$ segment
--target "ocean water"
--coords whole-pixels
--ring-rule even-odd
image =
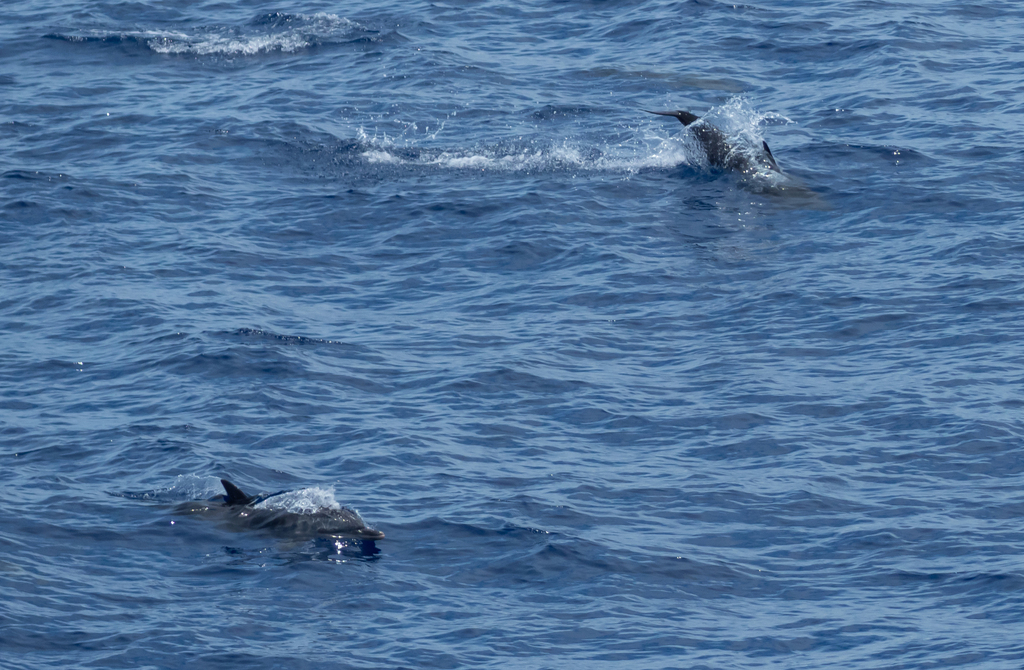
[[[0,666],[5,670],[53,668],[639,668],[1015,668],[1024,666],[1024,8],[1020,2],[831,0],[728,3],[711,0],[351,2],[4,0],[0,13]],[[290,490],[313,507],[347,505],[387,535],[370,550],[347,541],[281,538],[181,513],[182,504],[219,495],[222,476],[251,493]],[[767,141],[784,173],[725,171],[710,165],[690,129],[644,109],[702,114],[743,151]]]

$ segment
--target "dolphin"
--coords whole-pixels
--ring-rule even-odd
[[[225,521],[234,526],[271,533],[276,536],[294,539],[311,539],[319,537],[339,538],[346,537],[372,541],[384,539],[384,533],[367,526],[357,512],[346,507],[321,507],[308,511],[290,511],[281,497],[290,492],[284,491],[271,494],[249,495],[228,480],[220,479],[226,493],[206,502],[222,504],[217,506]],[[202,510],[192,509],[193,512],[214,511],[208,507]]]
[[[705,152],[710,165],[717,168],[734,170],[749,174],[760,166],[776,172],[782,172],[765,141],[761,141],[763,152],[755,157],[749,155],[740,148],[731,143],[724,132],[690,112],[681,110],[671,111],[660,111],[642,110],[652,114],[675,117],[685,126],[690,128]]]

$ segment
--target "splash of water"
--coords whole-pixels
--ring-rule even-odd
[[[333,486],[329,488],[315,487],[309,487],[272,496],[253,506],[258,509],[279,510],[300,514],[310,514],[323,509],[342,509],[340,505],[335,498]]]

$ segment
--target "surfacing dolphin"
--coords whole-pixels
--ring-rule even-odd
[[[312,539],[318,537],[328,537],[333,538],[346,537],[364,540],[379,540],[384,538],[384,533],[367,526],[357,512],[345,507],[319,506],[312,510],[290,511],[290,507],[282,497],[293,492],[283,491],[272,494],[248,495],[228,480],[221,479],[226,495],[216,497],[208,502],[219,502],[225,520],[231,525],[270,533],[276,536],[293,539]]]
[[[690,112],[681,110],[673,111],[660,111],[642,110],[653,114],[674,117],[691,130],[705,152],[710,165],[717,168],[734,170],[749,174],[761,166],[773,171],[781,173],[782,171],[775,160],[766,142],[762,141],[763,152],[758,155],[751,155],[731,143],[724,132]]]

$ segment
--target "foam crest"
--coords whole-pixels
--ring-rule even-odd
[[[208,26],[185,30],[168,30],[152,29],[113,31],[105,30],[83,30],[70,33],[54,33],[46,37],[75,42],[138,43],[157,53],[230,56],[250,56],[265,53],[291,53],[351,37],[354,33],[365,31],[363,27],[349,19],[328,13],[296,14],[273,13],[258,17],[245,26]]]

